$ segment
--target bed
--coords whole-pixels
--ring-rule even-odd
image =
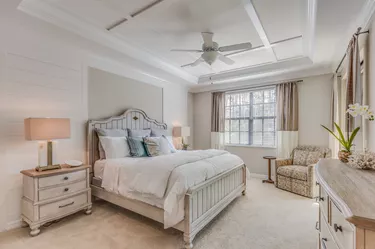
[[[193,247],[192,241],[197,234],[202,229],[229,204],[240,195],[245,195],[247,170],[242,160],[236,161],[235,157],[229,153],[214,150],[185,152],[178,152],[168,158],[156,157],[145,159],[137,159],[129,158],[118,160],[100,160],[99,156],[98,139],[95,128],[116,129],[167,129],[167,125],[148,117],[144,111],[137,109],[128,109],[122,115],[100,120],[89,120],[88,125],[88,161],[93,167],[91,186],[93,196],[117,205],[164,224],[165,228],[172,227],[183,232],[185,247],[189,249]],[[164,196],[140,194],[124,191],[129,183],[120,180],[116,181],[116,177],[121,179],[132,171],[128,171],[128,165],[136,165],[140,163],[147,165],[158,165],[164,161],[170,161],[171,157],[186,164],[179,168],[188,169],[205,167],[210,159],[216,167],[221,169],[220,173],[211,175],[206,179],[183,189],[177,188],[180,192],[171,189],[174,171],[170,174]],[[207,158],[204,160],[195,161],[190,158]],[[173,215],[167,210],[174,209]],[[176,198],[182,193],[182,197]],[[117,172],[117,174],[107,172]]]

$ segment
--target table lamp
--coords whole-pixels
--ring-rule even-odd
[[[173,130],[173,136],[176,137],[180,137],[182,138],[182,142],[183,150],[186,150],[189,145],[184,143],[184,137],[186,137],[190,136],[190,127],[174,127]]]
[[[53,165],[52,150],[52,140],[61,139],[65,139],[70,138],[70,119],[66,118],[28,118],[24,120],[25,132],[25,136],[26,140],[30,140],[47,141],[47,166],[42,167],[40,164],[37,168],[38,171],[43,171],[43,170],[60,168],[60,165]]]

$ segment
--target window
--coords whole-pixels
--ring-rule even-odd
[[[248,91],[233,93],[227,93],[225,97],[225,143],[227,144],[260,146],[273,147],[275,146],[275,116],[276,97],[275,88],[255,91]]]

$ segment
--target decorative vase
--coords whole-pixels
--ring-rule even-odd
[[[349,156],[351,155],[351,152],[345,151],[339,151],[338,153],[338,157],[340,161],[344,163],[348,163]]]

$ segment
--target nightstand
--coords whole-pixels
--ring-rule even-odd
[[[86,165],[77,167],[62,166],[61,169],[39,172],[34,169],[20,171],[23,175],[23,187],[22,210],[22,220],[28,224],[31,230],[30,235],[35,236],[40,233],[40,227],[44,224],[64,217],[84,209],[86,214],[91,214],[91,192],[89,175],[91,166]]]

